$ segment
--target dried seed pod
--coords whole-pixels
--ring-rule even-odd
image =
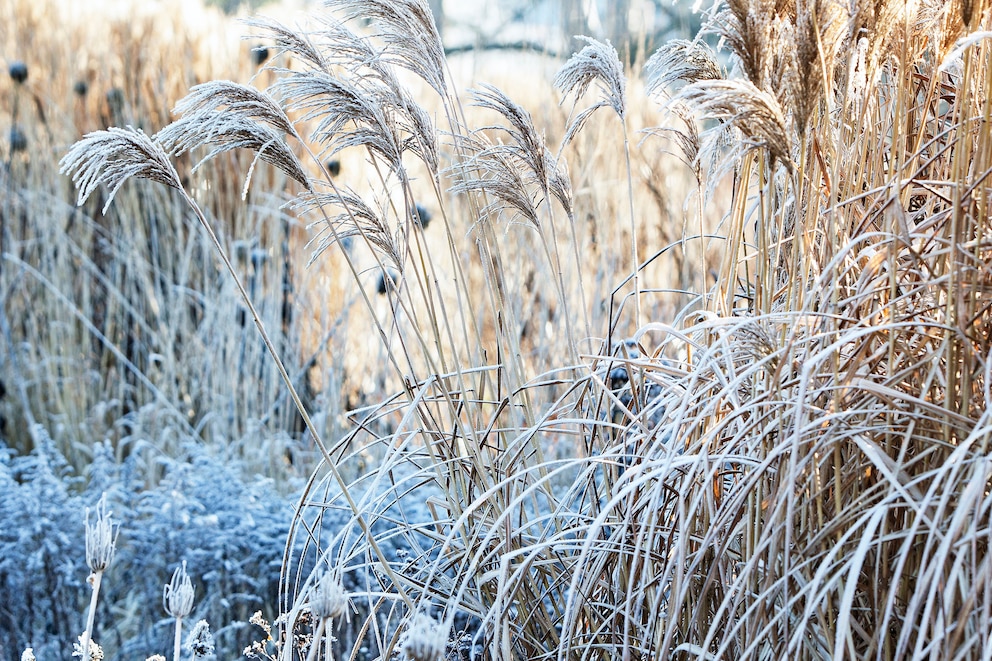
[[[10,77],[18,84],[23,84],[26,80],[28,76],[28,70],[26,64],[23,62],[18,60],[10,63],[8,70]]]
[[[252,62],[257,66],[261,65],[269,58],[270,54],[269,50],[266,46],[258,45],[251,49]]]

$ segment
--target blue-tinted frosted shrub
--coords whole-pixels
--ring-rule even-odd
[[[117,555],[102,582],[94,640],[104,646],[109,658],[138,659],[171,650],[173,623],[162,610],[162,590],[177,565],[185,559],[197,594],[190,622],[206,618],[215,634],[218,658],[236,658],[255,633],[246,622],[255,610],[269,611],[277,602],[278,580],[294,501],[278,493],[269,479],[242,475],[238,463],[213,456],[191,442],[184,457],[164,457],[148,443],[133,443],[131,454],[119,462],[108,444],[97,444],[85,476],[74,475],[43,430],[39,430],[40,442],[32,455],[17,457],[0,443],[0,586],[7,597],[0,608],[0,658],[18,658],[24,647],[32,646],[39,661],[67,658],[84,627],[83,615],[89,595],[83,525],[85,512],[106,492],[108,508],[121,526]]]

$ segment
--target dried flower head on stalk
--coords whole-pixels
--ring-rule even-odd
[[[100,499],[95,509],[96,520],[91,524],[89,516],[90,512],[89,508],[86,509],[85,522],[85,539],[87,563],[92,573],[104,572],[111,564],[116,548],[116,543],[119,532],[119,526],[114,526],[111,513],[106,510],[106,498],[105,493]]]
[[[310,609],[316,619],[323,620],[338,618],[347,614],[348,599],[339,572],[331,570],[324,573],[314,587],[310,599]]]
[[[408,661],[437,661],[443,658],[447,645],[451,623],[437,621],[425,613],[416,613],[408,622],[406,631],[402,635],[400,642],[400,648]]]
[[[171,581],[165,587],[163,593],[163,607],[170,616],[179,619],[187,617],[192,610],[195,592],[191,580],[186,571],[186,561],[183,561],[181,566],[174,571]]]

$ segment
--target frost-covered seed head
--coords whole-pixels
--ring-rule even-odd
[[[409,621],[400,643],[401,648],[406,658],[412,661],[437,661],[443,658],[447,644],[450,624],[438,622],[425,613],[417,613]]]
[[[182,565],[175,570],[170,583],[164,587],[163,602],[164,608],[169,615],[178,619],[187,617],[192,610],[194,595],[194,589],[186,570],[186,561],[183,561]]]
[[[21,661],[36,661],[36,658],[33,652],[33,648],[29,647],[24,650],[21,656]]]
[[[87,564],[93,573],[97,573],[105,571],[111,563],[115,552],[117,536],[119,532],[119,526],[115,529],[112,519],[111,513],[106,510],[106,498],[104,494],[98,502],[95,510],[96,520],[91,524],[89,516],[90,512],[87,507],[85,518],[85,539]]]
[[[104,657],[104,653],[101,647],[91,639],[89,641],[89,659],[92,661],[102,661]],[[84,635],[79,635],[79,642],[73,643],[73,651],[72,656],[83,658],[83,645]]]
[[[344,615],[347,609],[347,597],[339,573],[332,571],[328,571],[318,581],[311,596],[310,603],[311,613],[318,619],[327,619],[336,618]]]
[[[186,646],[188,650],[192,653],[194,659],[204,659],[210,657],[214,654],[214,640],[206,620],[202,619],[196,622],[187,639]]]

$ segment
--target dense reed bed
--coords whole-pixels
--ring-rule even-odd
[[[483,81],[463,92],[425,4],[416,0],[333,0],[305,26],[257,18],[248,27],[272,57],[251,84],[219,80],[197,84],[176,104],[172,123],[92,132],[69,149],[60,166],[75,182],[86,218],[154,194],[196,243],[204,305],[242,311],[190,332],[212,340],[235,327],[255,350],[267,395],[244,401],[243,416],[219,417],[216,402],[183,419],[198,435],[246,448],[240,428],[278,406],[288,420],[292,399],[309,445],[276,470],[287,476],[309,461],[282,564],[277,621],[254,620],[261,639],[247,652],[262,658],[562,659],[735,658],[980,658],[990,643],[989,280],[989,9],[986,2],[730,0],[713,6],[700,39],[667,43],[645,65],[642,85],[610,44],[590,39],[557,70],[543,106]],[[282,248],[284,274],[333,289],[294,287],[292,305],[254,290],[229,227],[255,207]],[[657,103],[657,129],[644,132],[644,87]],[[310,371],[339,376],[340,390],[304,378]],[[84,312],[69,326],[90,337],[94,312]],[[328,166],[331,159],[362,173],[347,183]],[[219,381],[246,386],[223,358]],[[163,389],[156,411],[183,399]],[[134,392],[159,394],[142,380]]]

